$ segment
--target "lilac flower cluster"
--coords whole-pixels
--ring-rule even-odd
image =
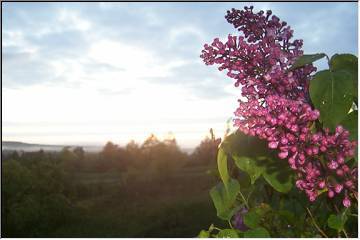
[[[297,58],[303,54],[302,47],[302,40],[291,40],[294,31],[277,17],[273,15],[271,11],[254,13],[252,7],[245,7],[244,11],[233,9],[227,12],[225,19],[244,34],[238,37],[229,35],[227,40],[223,42],[216,38],[211,45],[205,44],[201,56],[206,65],[218,64],[220,71],[227,70],[227,75],[235,80],[235,87],[241,86],[242,96],[247,100],[239,100],[240,105],[235,114],[236,118],[234,123],[242,132],[268,141],[269,149],[278,149],[278,158],[287,159],[290,166],[296,173],[297,177],[296,186],[301,190],[305,191],[310,201],[315,201],[320,192],[327,189],[329,198],[333,198],[337,194],[343,194],[343,205],[348,208],[351,204],[350,193],[357,194],[357,168],[351,170],[344,159],[354,157],[356,141],[349,141],[349,132],[341,126],[337,126],[335,133],[330,133],[329,129],[321,129],[317,132],[313,126],[321,114],[318,110],[312,108],[309,93],[309,86],[311,75],[317,70],[311,63],[295,70],[291,68]]]

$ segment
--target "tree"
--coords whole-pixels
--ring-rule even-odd
[[[208,165],[212,165],[216,164],[216,158],[217,154],[218,146],[220,142],[220,139],[216,139],[212,128],[208,131],[210,131],[210,137],[206,136],[201,142],[199,146],[197,146],[191,156],[192,165],[193,164]]]

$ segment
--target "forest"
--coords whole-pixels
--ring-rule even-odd
[[[2,178],[3,214],[2,228],[4,237],[195,237],[201,229],[214,222],[221,226],[223,223],[218,219],[207,190],[218,180],[216,164],[217,147],[218,143],[214,136],[205,138],[191,154],[183,152],[176,143],[176,139],[167,139],[160,141],[156,136],[152,135],[140,145],[132,141],[123,147],[109,141],[99,153],[85,152],[82,147],[66,147],[60,152],[39,151],[35,152],[3,152]]]

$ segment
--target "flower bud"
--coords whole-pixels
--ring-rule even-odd
[[[325,188],[326,184],[325,181],[320,181],[318,184],[319,188],[321,189]]]
[[[343,176],[344,174],[343,170],[339,168],[339,169],[336,170],[336,174],[339,176]]]
[[[344,207],[349,208],[351,205],[351,203],[348,197],[346,196],[343,200],[342,202],[344,206]]]
[[[339,164],[343,164],[345,161],[344,157],[342,155],[338,155],[337,157],[337,161]]]
[[[336,184],[335,187],[335,191],[336,193],[340,193],[342,191],[343,187],[344,186],[340,184]]]
[[[278,142],[269,142],[268,147],[271,149],[276,149],[278,146]]]
[[[351,188],[353,186],[353,182],[351,180],[347,180],[345,183],[345,186],[349,188]]]
[[[284,159],[288,156],[288,152],[286,151],[284,152],[280,152],[278,155],[280,159]]]

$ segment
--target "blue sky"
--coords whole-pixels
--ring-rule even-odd
[[[109,140],[122,144],[132,139],[140,142],[152,132],[163,138],[172,132],[182,147],[195,146],[213,127],[217,136],[223,136],[227,120],[233,115],[240,92],[233,86],[233,82],[214,67],[206,67],[199,57],[203,44],[210,42],[216,37],[223,38],[236,32],[223,16],[229,8],[243,8],[247,3],[3,3],[2,84],[3,140],[14,140],[30,142],[66,144],[102,144]],[[325,52],[329,55],[336,53],[347,53],[358,54],[357,3],[267,3],[253,3],[255,10],[271,10],[294,29],[295,38],[304,40],[305,53]],[[320,61],[316,64],[322,69],[326,66],[326,61]]]

